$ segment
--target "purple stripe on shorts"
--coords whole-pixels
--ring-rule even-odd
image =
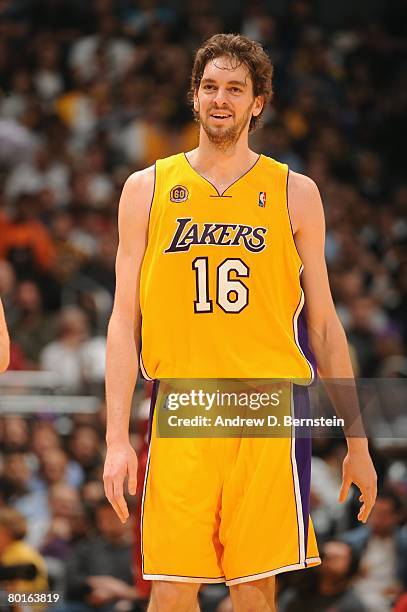
[[[311,462],[312,445],[310,432],[306,428],[302,427],[298,429],[300,437],[296,436],[295,445],[295,453],[300,490],[304,527],[305,555],[307,557],[307,547],[309,520],[310,498]],[[308,388],[303,386],[293,385],[294,413],[295,418],[310,418],[310,405],[308,392]]]
[[[295,451],[299,482],[302,506],[304,526],[305,556],[307,556],[307,547],[309,520],[310,498],[311,470],[312,443],[311,434],[309,428],[301,427],[297,432],[295,447]],[[297,320],[298,341],[305,356],[312,366],[315,376],[315,380],[317,377],[317,366],[315,357],[309,346],[308,335],[306,311],[306,304],[305,302]],[[293,384],[294,410],[294,414],[296,418],[306,418],[311,416],[310,411],[310,404],[308,388]]]

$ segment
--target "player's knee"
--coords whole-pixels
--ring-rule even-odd
[[[258,612],[274,610],[275,586],[275,577],[270,577],[231,586],[230,590],[232,601],[236,602],[236,607],[247,612]]]
[[[152,601],[160,612],[179,612],[187,609],[193,604],[196,599],[199,585],[182,583],[158,581],[160,582],[154,582],[152,589]]]

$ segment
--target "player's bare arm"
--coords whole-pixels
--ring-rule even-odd
[[[318,362],[318,372],[322,379],[354,379],[345,332],[336,313],[329,285],[324,253],[325,239],[325,224],[323,208],[318,188],[310,178],[290,171],[288,185],[288,200],[290,213],[297,249],[304,266],[302,281],[307,303],[307,319],[310,346]],[[338,501],[345,501],[352,482],[356,484],[361,492],[360,500],[363,504],[358,515],[359,521],[366,522],[375,501],[377,492],[376,473],[370,457],[366,438],[347,436],[348,452],[343,465],[343,481]]]
[[[116,261],[116,287],[114,304],[107,335],[106,378],[106,391],[107,413],[106,436],[107,451],[103,476],[106,495],[122,522],[128,518],[128,510],[124,495],[124,481],[127,475],[129,494],[135,494],[137,481],[137,456],[129,441],[129,421],[132,398],[138,372],[139,340],[141,319],[140,315],[139,296],[140,271],[146,246],[149,214],[154,187],[154,168],[150,167],[129,177],[124,185],[120,200],[118,217],[119,243]]]
[[[10,342],[3,307],[0,299],[0,372],[4,372],[7,368],[9,364],[10,356]]]

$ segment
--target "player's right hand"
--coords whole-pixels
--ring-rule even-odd
[[[122,523],[125,523],[129,515],[128,508],[124,495],[124,479],[128,476],[128,490],[130,495],[135,495],[137,484],[137,475],[138,461],[136,453],[129,441],[117,443],[109,443],[107,447],[103,477],[105,494]]]

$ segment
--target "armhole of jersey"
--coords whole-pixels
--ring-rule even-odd
[[[298,251],[292,226],[289,208],[288,185],[290,170],[287,165],[286,190],[286,207],[289,224],[289,232],[290,233],[294,251],[298,266],[298,279],[300,287],[300,299],[292,318],[294,339],[298,349],[308,366],[310,371],[310,381],[306,384],[311,384],[315,379],[315,371],[312,363],[312,359],[306,354],[310,351],[307,339],[305,342],[306,344],[302,346],[303,339],[301,337],[301,325],[307,330],[307,324],[302,318],[304,314],[303,310],[305,306],[305,294],[301,282],[301,275],[304,268],[302,260]],[[307,337],[309,336],[306,330]]]
[[[151,199],[148,221],[147,244],[149,243],[152,230],[157,212],[157,201],[159,200],[160,180],[160,176],[161,172],[159,172],[160,168],[159,160],[157,160],[154,165],[154,180],[153,191]]]
[[[141,333],[140,335],[140,344],[139,363],[139,368],[143,378],[148,381],[153,381],[154,379],[149,376],[144,365],[143,359],[142,356],[142,352]]]
[[[294,249],[295,254],[297,259],[300,270],[302,271],[303,267],[303,263],[299,253],[297,247],[293,230],[290,213],[289,206],[289,194],[288,196],[289,191],[288,186],[289,188],[289,180],[290,170],[287,165],[286,186],[286,208],[289,225],[289,231]]]
[[[146,255],[150,241],[151,235],[153,231],[155,218],[157,213],[157,202],[159,199],[159,182],[160,174],[159,170],[160,166],[158,159],[154,164],[154,180],[153,189],[149,211],[147,233],[147,242],[145,252]],[[155,380],[149,376],[144,365],[142,354],[142,316],[141,314],[140,335],[139,366],[139,369],[143,378],[148,381]],[[141,271],[143,270],[144,258],[143,260]]]

